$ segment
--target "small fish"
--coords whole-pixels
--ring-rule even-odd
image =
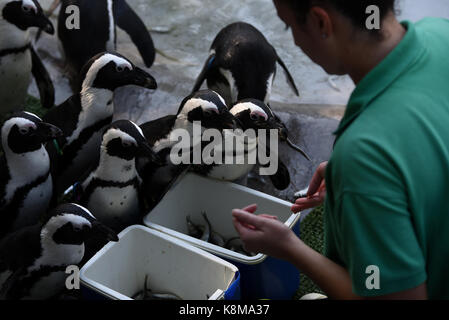
[[[145,276],[144,290],[140,291],[134,295],[133,294],[132,299],[137,300],[182,300],[180,297],[172,293],[156,293],[151,290],[147,286],[148,275]]]
[[[213,231],[210,238],[210,243],[218,246],[223,247],[225,246],[225,239],[218,233],[214,231]]]
[[[206,223],[204,232],[201,238],[202,241],[210,242],[212,231],[213,233],[212,227],[209,221],[205,212],[203,212],[201,213]]]
[[[246,251],[243,244],[241,241],[240,237],[234,237],[227,240],[224,247],[229,250],[245,255],[250,256],[254,256],[257,254]]]
[[[295,198],[306,198],[308,193],[308,187],[307,187],[304,189],[299,191],[294,194]]]
[[[199,226],[193,223],[189,215],[185,217],[187,218],[186,219],[187,225],[188,235],[198,239],[202,237],[204,227],[202,228]]]

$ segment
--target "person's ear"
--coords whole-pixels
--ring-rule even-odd
[[[310,9],[308,22],[309,26],[309,30],[313,30],[314,35],[324,40],[330,37],[333,33],[333,27],[331,19],[327,11],[320,7],[316,6]]]

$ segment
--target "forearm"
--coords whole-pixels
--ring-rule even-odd
[[[349,273],[345,269],[306,245],[299,239],[295,237],[295,240],[291,242],[291,247],[288,260],[293,264],[319,286],[326,294],[329,298],[341,300],[346,299],[362,299],[352,292],[352,287]]]

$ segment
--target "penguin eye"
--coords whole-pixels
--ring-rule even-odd
[[[122,141],[122,145],[124,148],[128,148],[132,146],[132,143],[128,141]]]
[[[218,111],[211,109],[207,109],[209,110],[204,110],[204,112],[203,112],[205,117],[209,118],[209,117],[213,116],[213,115],[218,113]]]
[[[33,9],[31,7],[27,5],[23,5],[22,8],[23,11],[27,13],[31,11]]]
[[[118,72],[122,72],[126,69],[127,69],[125,66],[119,65],[116,67],[116,71]]]
[[[253,111],[250,115],[251,120],[255,120],[254,121],[258,120],[262,120],[266,121],[267,120],[266,117],[258,113],[254,112]]]
[[[20,134],[24,135],[28,134],[30,129],[27,127],[23,127],[25,128],[20,128],[19,130]]]

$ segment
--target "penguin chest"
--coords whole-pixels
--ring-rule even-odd
[[[238,90],[236,85],[235,80],[231,72],[231,71],[224,69],[220,68],[219,73],[214,76],[207,79],[207,84],[208,88],[218,93],[225,100],[227,105],[231,106],[233,102],[237,101],[238,94]]]
[[[30,50],[26,50],[15,54],[11,54],[0,57],[0,84],[1,82],[0,90],[1,112],[6,112],[17,109],[23,102],[25,98],[31,78],[31,72],[32,66]]]
[[[254,164],[224,164],[213,167],[213,169],[209,172],[208,177],[221,180],[232,181],[236,180],[245,176],[254,168]]]
[[[229,138],[234,139],[234,138],[238,141],[231,151],[224,149],[225,156],[222,164],[215,165],[207,175],[207,176],[211,178],[229,181],[233,181],[244,177],[252,170],[256,163],[257,143],[257,139],[247,138],[248,139],[245,143],[246,137],[243,135],[237,135],[234,133],[229,133],[225,132],[225,141]]]
[[[13,228],[17,229],[25,226],[34,224],[38,222],[40,216],[47,211],[52,197],[53,191],[53,185],[51,175],[49,175],[45,181],[29,191],[24,200],[22,206],[19,211],[19,214],[14,224]]]
[[[95,188],[89,199],[87,206],[90,211],[101,221],[108,225],[113,226],[130,223],[134,223],[140,215],[139,201],[137,191],[134,185],[123,187],[99,187]]]

